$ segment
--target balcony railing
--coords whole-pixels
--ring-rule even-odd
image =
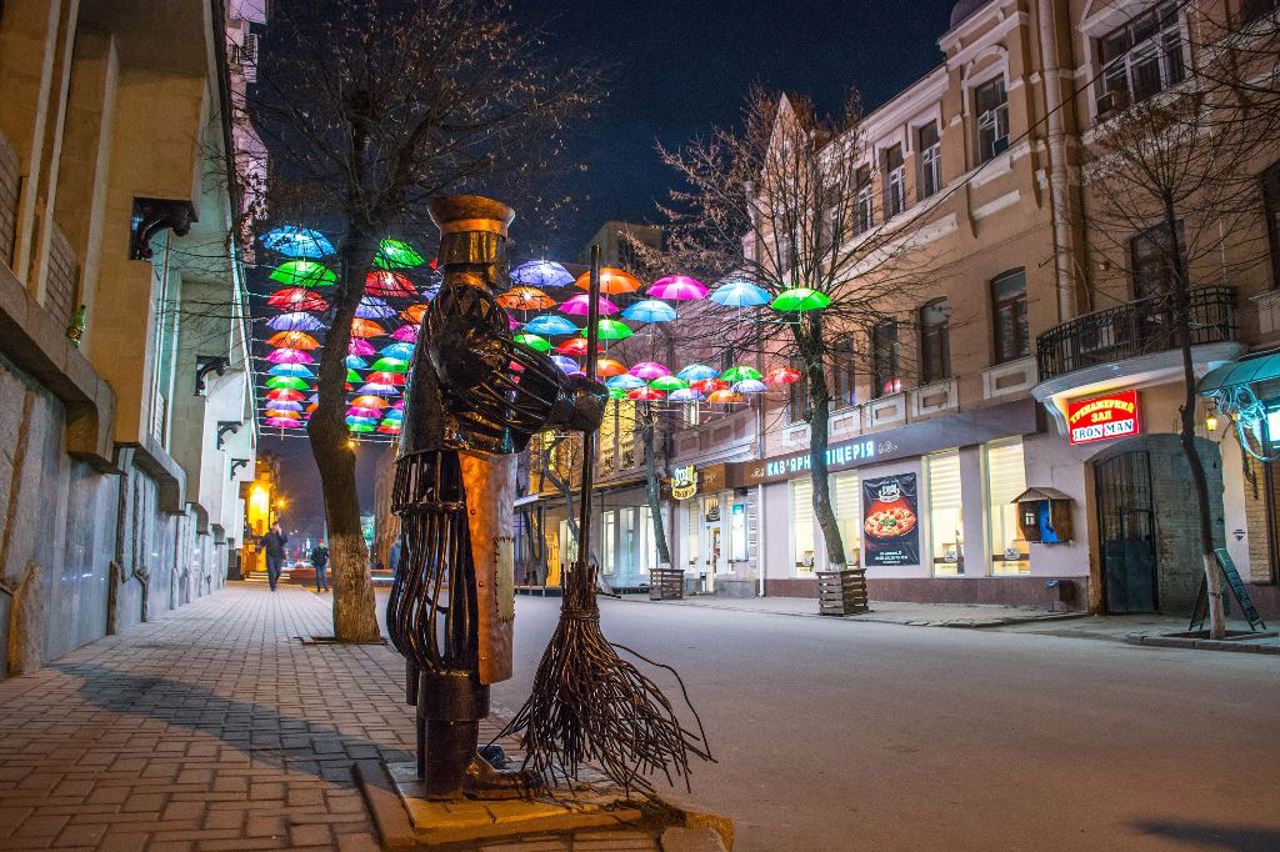
[[[1177,345],[1172,313],[1165,297],[1153,297],[1085,315],[1051,329],[1037,338],[1037,356],[1040,381],[1044,381],[1077,370],[1171,349]],[[1193,289],[1189,295],[1190,336],[1192,345],[1226,342],[1235,339],[1235,295],[1232,287],[1217,286]]]

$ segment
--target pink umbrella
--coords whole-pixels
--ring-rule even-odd
[[[707,287],[692,277],[681,275],[671,275],[659,279],[646,291],[647,295],[655,298],[679,301],[694,300],[705,298],[708,292]]]
[[[588,316],[590,309],[589,294],[583,293],[572,296],[560,305],[559,310],[566,314],[580,316]],[[602,295],[599,299],[599,310],[601,315],[612,315],[618,313],[619,308],[606,297]]]
[[[375,348],[367,340],[360,338],[352,338],[349,345],[349,354],[364,357],[372,357],[376,352]]]
[[[309,364],[314,362],[314,357],[304,350],[285,348],[275,349],[266,356],[269,361],[274,364]]]
[[[412,343],[416,342],[418,335],[420,326],[415,324],[407,324],[401,326],[394,331],[391,336],[396,341]]]
[[[664,366],[656,362],[641,362],[634,365],[629,371],[630,374],[642,379],[650,380],[669,375],[671,371]]]

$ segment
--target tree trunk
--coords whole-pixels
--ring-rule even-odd
[[[658,568],[667,569],[671,568],[671,560],[661,508],[660,485],[658,475],[655,443],[656,423],[656,415],[648,402],[640,402],[643,408],[642,439],[643,443],[646,483],[646,498],[650,511],[658,555]]]
[[[338,642],[377,642],[380,636],[375,610],[376,606],[361,522],[355,468],[355,454],[348,446],[350,436],[345,423],[345,379],[351,324],[362,293],[366,262],[372,255],[355,236],[343,241],[340,256],[340,279],[334,313],[321,357],[318,386],[318,405],[307,424],[311,447],[320,475],[327,523],[332,575],[334,632]]]
[[[824,371],[824,350],[820,317],[812,315],[807,326],[796,326],[797,341],[805,370],[810,405],[807,419],[810,426],[809,454],[813,509],[823,536],[829,571],[843,571],[846,567],[844,545],[830,496],[830,481],[827,463],[827,452],[829,445],[829,420],[831,396]]]
[[[1187,264],[1182,255],[1177,229],[1177,220],[1172,203],[1167,201],[1165,207],[1165,223],[1169,230],[1173,272],[1174,330],[1181,353],[1184,387],[1184,399],[1180,411],[1179,440],[1190,470],[1199,514],[1199,541],[1206,582],[1210,623],[1210,638],[1222,639],[1226,631],[1220,574],[1214,552],[1212,517],[1206,472],[1195,442],[1197,387],[1192,354],[1190,300]]]

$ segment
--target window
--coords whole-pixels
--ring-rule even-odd
[[[900,366],[898,334],[898,322],[890,320],[879,323],[872,329],[872,379],[874,396],[879,397],[901,392]]]
[[[1180,257],[1184,246],[1182,222],[1178,221],[1176,228],[1176,235],[1171,239],[1168,226],[1161,225],[1139,232],[1130,240],[1131,271],[1133,279],[1134,300],[1155,299],[1171,295],[1175,281],[1175,250]],[[1177,242],[1177,249],[1171,244],[1174,238]]]
[[[977,152],[979,164],[985,163],[1008,148],[1008,116],[1007,95],[1003,78],[999,78],[977,87],[974,92],[975,110],[977,117]]]
[[[831,366],[832,389],[834,408],[839,409],[855,405],[857,401],[855,383],[856,379],[855,362],[855,353],[852,340],[847,338],[832,345]]]
[[[1025,271],[1020,269],[1002,275],[993,280],[991,285],[994,319],[994,343],[996,363],[1003,363],[1030,355],[1030,345],[1027,310]]]
[[[696,402],[692,402],[682,405],[682,421],[685,428],[699,426],[701,422],[700,414],[701,410],[700,405]]]
[[[1022,537],[1017,521],[1017,506],[1011,502],[1026,489],[1022,442],[1020,438],[987,445],[985,452],[985,466],[992,561],[992,573],[997,575],[1026,574],[1030,571],[1028,544]]]
[[[870,229],[874,224],[874,200],[870,166],[862,166],[855,172],[855,233],[860,234]]]
[[[884,199],[883,204],[886,220],[898,215],[906,209],[905,167],[902,144],[895,144],[883,152],[882,161],[884,176],[883,187]]]
[[[919,310],[921,358],[921,384],[930,384],[950,377],[949,329],[949,307],[946,298],[931,300]]]
[[[1273,279],[1273,286],[1280,287],[1280,161],[1278,161],[1263,172],[1261,181],[1264,211],[1269,241]]]
[[[806,420],[810,411],[809,381],[807,372],[802,364],[792,362],[791,366],[801,371],[801,379],[788,385],[789,402],[788,413],[790,422],[797,423]]]
[[[918,199],[923,200],[938,192],[942,187],[941,155],[939,130],[936,122],[932,122],[917,129],[918,171]]]
[[[603,525],[601,571],[606,576],[613,576],[616,571],[616,511],[608,511],[603,514]]]
[[[1180,82],[1185,76],[1181,33],[1176,2],[1164,2],[1134,17],[1130,21],[1097,41],[1098,58],[1103,66],[1097,85],[1098,113],[1100,117],[1122,110]]]
[[[620,584],[629,586],[634,576],[634,562],[638,551],[636,538],[637,534],[637,512],[635,508],[623,508],[618,511],[619,520],[618,524],[619,532],[618,559],[616,565],[616,575]]]
[[[931,543],[933,573],[937,576],[956,576],[964,573],[963,550],[963,509],[959,451],[953,451],[925,456],[925,473],[928,491],[930,525],[928,532]]]
[[[791,481],[791,534],[796,574],[810,574],[814,571],[815,541],[813,526],[812,484],[808,477]]]
[[[844,549],[846,563],[847,567],[858,567],[860,562],[862,525],[861,508],[861,491],[859,478],[856,472],[851,471],[834,474],[830,479],[837,525],[840,531]]]
[[[640,521],[641,527],[639,535],[640,551],[640,558],[638,566],[638,573],[642,575],[648,575],[651,569],[657,567],[658,553],[652,515],[650,507],[646,505],[640,508]]]
[[[701,558],[701,550],[700,535],[703,523],[700,505],[700,501],[695,499],[688,503],[685,515],[686,519],[685,546],[689,570],[696,573],[698,564]]]

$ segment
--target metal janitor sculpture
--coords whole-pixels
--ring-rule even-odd
[[[584,377],[566,377],[546,356],[512,341],[506,314],[494,299],[506,280],[504,245],[513,212],[505,204],[478,196],[458,195],[432,200],[429,211],[441,232],[440,253],[445,280],[425,315],[410,374],[392,507],[402,523],[402,548],[386,613],[391,642],[407,661],[407,702],[418,707],[418,772],[430,797],[450,798],[502,784],[477,753],[478,721],[488,715],[489,685],[511,677],[514,609],[513,522],[516,458],[534,432],[559,426],[588,432],[598,427],[608,392]]]

